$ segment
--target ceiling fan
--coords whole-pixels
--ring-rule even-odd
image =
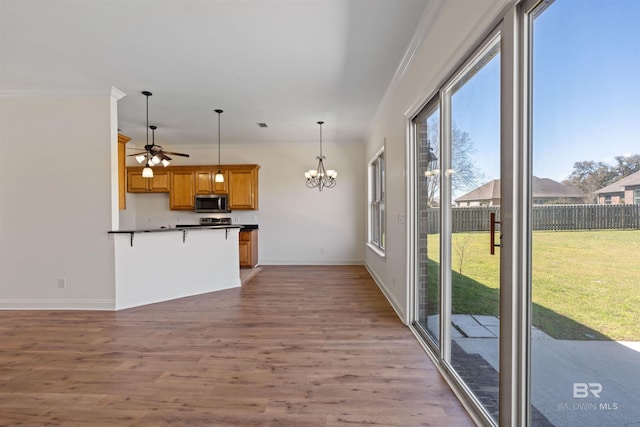
[[[152,129],[152,143],[144,146],[144,151],[137,153],[130,154],[127,156],[135,156],[139,164],[146,160],[150,167],[151,166],[162,163],[165,167],[169,165],[169,161],[173,159],[167,155],[172,155],[186,157],[190,157],[189,154],[175,152],[171,152],[163,150],[162,146],[155,144],[155,130],[158,126],[152,125],[147,128]]]
[[[147,114],[146,118],[147,122],[147,142],[144,148],[145,151],[128,155],[129,156],[135,156],[136,160],[140,163],[146,162],[145,171],[148,167],[150,169],[147,171],[148,177],[153,177],[150,167],[162,163],[164,167],[168,166],[172,158],[168,156],[171,155],[186,157],[190,155],[182,153],[165,151],[161,146],[155,144],[155,130],[158,127],[154,125],[149,126],[148,121],[148,104],[149,96],[152,96],[152,93],[148,91],[144,91],[141,93],[147,97]],[[149,145],[148,136],[148,129],[152,129],[152,143]],[[143,177],[145,174],[143,170]]]

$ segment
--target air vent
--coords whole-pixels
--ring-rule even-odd
[[[262,122],[256,124],[258,125],[258,126],[262,128],[266,128],[269,126],[266,123]]]

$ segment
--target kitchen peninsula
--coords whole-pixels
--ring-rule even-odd
[[[216,225],[184,228],[168,228],[112,231],[108,233],[114,241],[115,253],[115,309],[118,310],[236,287],[240,287],[239,258],[239,225]]]

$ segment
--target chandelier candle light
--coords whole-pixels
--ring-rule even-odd
[[[307,188],[318,188],[320,192],[325,188],[333,188],[336,184],[337,171],[330,169],[326,171],[323,161],[326,157],[322,154],[322,129],[323,121],[316,122],[320,125],[320,154],[316,158],[318,162],[317,168],[305,172],[306,184]]]

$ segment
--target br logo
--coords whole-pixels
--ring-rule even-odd
[[[599,383],[573,383],[573,398],[587,398],[590,394],[597,398],[600,398],[600,394],[603,389],[602,385]]]

